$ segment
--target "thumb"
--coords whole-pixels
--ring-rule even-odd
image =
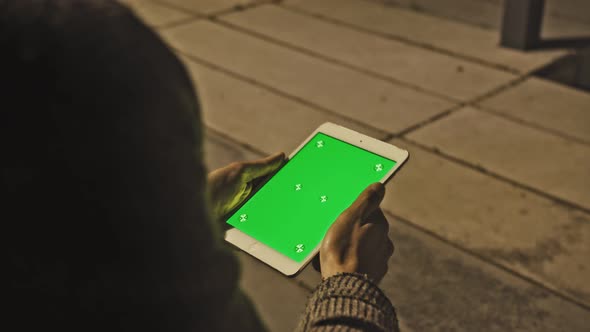
[[[358,197],[336,220],[329,229],[324,240],[327,245],[333,242],[338,243],[346,239],[348,239],[356,224],[360,224],[373,212],[379,210],[379,205],[384,197],[385,189],[382,183],[374,183],[367,187]]]
[[[244,181],[248,182],[260,177],[267,175],[273,172],[279,168],[283,164],[285,160],[285,154],[281,152],[259,160],[244,162],[243,165],[243,172],[242,176]]]
[[[370,185],[364,190],[352,204],[347,210],[356,218],[353,218],[355,221],[364,219],[375,211],[379,209],[379,206],[382,201],[385,194],[385,186],[381,183],[377,182]]]

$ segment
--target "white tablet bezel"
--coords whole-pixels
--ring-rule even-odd
[[[409,155],[407,151],[376,139],[332,123],[326,122],[319,127],[296,148],[289,156],[289,161],[300,150],[318,133],[322,133],[345,142],[395,161],[396,163],[393,169],[384,175],[380,182],[385,183],[402,165],[407,159]],[[234,227],[225,232],[225,240],[253,256],[282,273],[288,276],[292,276],[301,270],[312,260],[319,250],[321,243],[316,246],[302,262],[297,262],[260,242]]]

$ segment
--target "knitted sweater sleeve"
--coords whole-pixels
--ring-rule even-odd
[[[344,273],[325,279],[317,288],[310,298],[305,312],[299,324],[297,331],[312,331],[316,332],[325,331],[399,331],[398,324],[394,307],[384,293],[370,280],[365,276],[360,274]]]

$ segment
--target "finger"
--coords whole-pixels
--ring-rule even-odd
[[[374,240],[376,243],[377,241],[376,247],[374,250],[376,255],[380,257],[384,260],[386,261],[392,256],[395,249],[395,247],[393,243],[389,237],[384,235],[380,235],[382,236],[376,236]]]
[[[240,202],[246,198],[250,195],[253,189],[253,185],[250,183],[246,183],[246,184],[240,196]]]
[[[285,161],[285,153],[278,153],[263,159],[252,161],[242,163],[242,174],[243,180],[248,182],[260,177],[262,177],[271,173],[278,169]]]
[[[388,239],[388,225],[382,223],[376,224],[378,223],[366,223],[362,225],[361,224],[360,229],[364,235],[371,239],[374,243],[373,245],[378,248],[383,249],[385,248],[385,243]]]
[[[350,213],[351,213],[356,217],[355,220],[363,220],[367,218],[372,212],[378,209],[381,202],[384,196],[385,192],[385,187],[380,183],[374,183],[367,187],[358,197],[348,209]]]
[[[376,282],[376,283],[380,283],[383,279],[387,273],[388,271],[388,264],[386,263],[382,265],[378,274],[378,276]]]
[[[334,238],[346,237],[347,234],[353,231],[355,224],[359,224],[365,219],[364,216],[369,214],[373,211],[378,208],[385,191],[384,186],[380,183],[376,183],[367,187],[358,197],[356,201],[352,203],[350,207],[345,210],[331,226],[329,232]],[[382,230],[386,233],[387,233],[387,230]],[[331,239],[331,237],[327,237],[327,239]]]
[[[387,240],[386,247],[386,253],[388,258],[392,256],[393,255],[395,251],[395,247],[392,241],[388,238]]]
[[[383,212],[380,208],[378,208],[374,210],[363,220],[362,219],[362,224],[367,224],[367,223],[379,225],[384,226],[386,229],[388,233],[389,229],[389,224],[386,217]]]

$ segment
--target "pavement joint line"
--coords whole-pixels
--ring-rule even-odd
[[[206,16],[210,19],[214,19],[230,14],[234,13],[238,13],[252,9],[270,3],[270,0],[267,0],[263,1],[257,1],[249,3],[243,4],[239,4],[235,5],[232,7],[214,12]]]
[[[316,287],[311,287],[313,286],[308,285],[304,282],[301,280],[295,278],[297,278],[296,276],[294,277],[288,278],[289,280],[299,287],[310,293],[313,293]],[[309,265],[308,266],[312,264],[310,261],[307,265]]]
[[[407,226],[416,230],[441,242],[482,262],[483,263],[488,264],[505,272],[532,285],[540,288],[565,301],[573,304],[587,311],[590,311],[590,306],[552,287],[548,286],[541,282],[519,273],[504,265],[496,261],[490,256],[490,257],[482,255],[473,250],[453,242],[440,235],[417,224],[384,208],[383,212],[393,218]]]
[[[261,157],[270,155],[270,153],[263,151],[252,145],[241,141],[238,139],[231,136],[204,123],[205,126],[208,132],[212,132],[213,134],[218,136],[227,141],[229,141],[235,144],[239,147],[257,155]],[[225,145],[228,145],[218,139],[214,138],[213,139]]]
[[[547,127],[527,121],[493,109],[479,104],[471,105],[474,109],[483,112],[517,123],[523,126],[532,128],[554,136],[583,145],[590,147],[590,141],[587,141]]]
[[[463,108],[468,107],[476,107],[475,104],[485,99],[500,93],[518,84],[526,79],[527,75],[522,76],[518,77],[507,83],[501,85],[479,96],[474,97],[470,100],[453,106],[447,110],[435,115],[430,118],[420,122],[401,131],[393,136],[392,138],[402,138],[410,133],[420,129],[444,118],[458,111]]]
[[[184,19],[177,20],[154,28],[154,29],[158,30],[162,30],[176,27],[196,21],[205,18],[204,16],[193,14],[191,14],[191,16]]]
[[[338,25],[344,26],[363,33],[379,36],[379,37],[400,42],[417,47],[463,60],[481,65],[494,69],[517,75],[523,74],[524,73],[505,65],[498,64],[490,62],[471,56],[463,54],[422,42],[420,42],[396,35],[385,33],[361,27],[357,25],[319,14],[313,13],[294,6],[282,3],[277,3],[277,5],[292,11],[306,15]]]
[[[204,13],[198,12],[199,11],[194,11],[190,9],[170,3],[164,0],[151,0],[152,2],[171,9],[182,12],[186,14],[193,15],[205,16]]]
[[[529,121],[518,118],[482,105],[480,104],[485,100],[496,96],[523,83],[535,74],[532,71],[531,73],[524,74],[507,83],[462,104],[463,107],[471,107],[478,111],[485,112],[502,118],[519,125],[531,128],[577,143],[588,146],[590,146],[590,142],[558,131],[544,126],[533,123]],[[408,128],[399,134],[397,136],[403,136],[432,122],[429,122],[415,128]],[[436,117],[435,121],[444,117],[442,116]]]
[[[495,96],[507,90],[520,84],[531,76],[528,74],[524,74],[519,76],[518,76],[513,79],[494,88],[473,98],[465,103],[467,105],[473,105],[480,102],[484,100]]]
[[[396,138],[400,138],[412,132],[422,128],[428,125],[447,117],[452,114],[465,107],[467,104],[462,103],[453,106],[450,108],[440,113],[436,114],[429,118],[415,124],[409,127],[404,129],[396,134],[392,134],[392,137],[389,139]]]
[[[186,53],[179,49],[175,49],[175,51],[190,59],[190,60],[200,64],[208,68],[222,73],[239,80],[264,89],[274,94],[291,100],[320,112],[334,116],[356,124],[363,127],[379,133],[379,139],[386,137],[390,132],[365,123],[357,119],[338,113],[327,108],[308,101],[301,97],[295,96],[271,86],[257,81],[256,80],[229,70],[225,68],[202,59],[196,56]]]
[[[384,137],[382,141],[387,142],[395,138],[396,137],[398,137],[394,134],[388,134],[388,135]]]
[[[494,179],[502,182],[510,184],[516,187],[545,198],[555,203],[557,203],[569,208],[581,211],[590,215],[590,208],[588,208],[578,204],[543,191],[524,183],[519,182],[508,177],[494,172],[480,165],[472,163],[443,152],[438,148],[428,146],[403,136],[398,138],[421,149],[434,154],[447,160],[471,169],[477,171]]]
[[[405,87],[424,94],[455,103],[461,102],[461,100],[445,95],[429,89],[425,89],[417,85],[400,80],[393,77],[381,74],[337,59],[287,42],[264,35],[254,31],[234,24],[223,19],[215,22],[223,26],[231,29],[257,38],[298,52],[304,54],[317,58],[326,62],[340,66],[363,74],[375,78],[385,81],[389,83]]]
[[[211,18],[215,17],[219,15],[223,15],[228,14],[234,12],[238,12],[252,8],[256,7],[261,4],[268,3],[268,1],[259,1],[242,5],[237,5],[227,8],[222,9],[208,13],[203,12],[172,4],[164,0],[151,0],[152,2],[168,8],[201,18]]]

